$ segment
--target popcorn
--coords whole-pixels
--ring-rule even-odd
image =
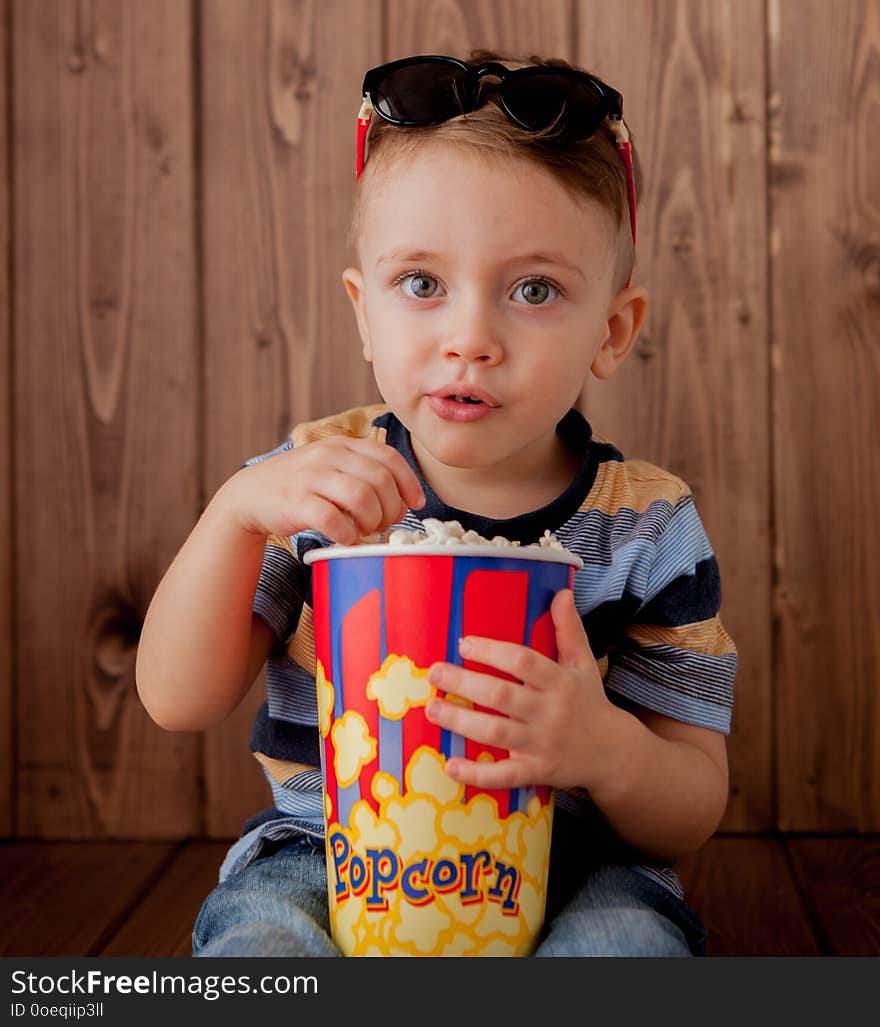
[[[520,548],[522,544],[517,540],[510,540],[497,534],[490,540],[473,530],[465,530],[458,520],[444,521],[433,518],[426,518],[422,523],[425,531],[402,529],[395,529],[388,538],[387,545],[394,546],[429,544],[438,545],[482,545],[500,548]],[[538,541],[521,548],[529,549],[539,548],[546,549],[565,550],[565,546],[547,529]]]

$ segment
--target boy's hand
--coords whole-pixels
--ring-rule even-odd
[[[443,662],[432,665],[428,678],[436,688],[497,712],[482,712],[435,696],[425,708],[428,720],[480,743],[509,749],[509,757],[495,762],[450,758],[445,766],[449,775],[460,782],[487,789],[540,785],[600,789],[614,776],[622,754],[616,742],[622,712],[606,698],[599,669],[574,603],[572,590],[562,590],[552,599],[551,612],[556,631],[558,663],[524,645],[470,636],[466,659],[494,667],[519,679],[512,682]]]
[[[426,503],[418,479],[404,457],[392,447],[371,439],[335,436],[304,445],[239,470],[221,488],[215,497],[246,531],[263,536],[272,535],[289,536],[307,528],[313,529],[341,544],[353,545],[361,538],[386,529],[403,518],[408,508],[419,509]]]

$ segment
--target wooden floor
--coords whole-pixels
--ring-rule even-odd
[[[0,844],[0,956],[190,956],[191,929],[203,898],[216,885],[218,868],[231,842],[191,841],[182,843],[120,842],[83,843],[9,842]],[[801,836],[788,838],[717,836],[696,855],[684,859],[678,868],[691,905],[700,913],[709,931],[708,956],[880,955],[880,837]]]

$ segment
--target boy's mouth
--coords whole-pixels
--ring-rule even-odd
[[[497,406],[480,397],[456,392],[450,392],[444,389],[428,395],[427,400],[435,414],[444,421],[455,423],[468,423],[492,416]]]
[[[479,386],[460,381],[450,383],[429,394],[430,396],[452,401],[462,405],[484,405],[490,408],[494,408],[500,406],[493,396]]]

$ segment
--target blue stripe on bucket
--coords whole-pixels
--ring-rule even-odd
[[[378,723],[379,737],[379,770],[391,775],[400,782],[403,791],[402,744],[402,720],[394,720],[380,715]]]

